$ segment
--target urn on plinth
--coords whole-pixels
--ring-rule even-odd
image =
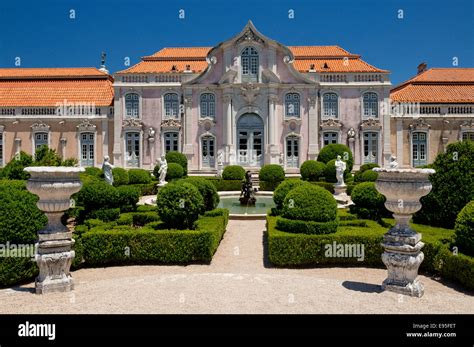
[[[51,292],[63,292],[72,290],[74,286],[73,280],[70,274],[70,267],[75,254],[71,247],[74,243],[71,231],[61,222],[61,218],[66,210],[71,206],[71,195],[79,191],[82,185],[79,176],[79,172],[85,172],[84,168],[68,167],[28,167],[23,169],[31,175],[26,186],[28,190],[39,197],[37,204],[38,208],[45,213],[48,219],[47,225],[38,232],[38,243],[35,258],[39,268],[39,274],[35,281],[36,293],[41,294]]]
[[[428,194],[431,190],[432,186],[428,176],[436,171],[431,169],[396,168],[376,168],[372,170],[378,172],[378,177],[375,183],[376,189],[386,197],[385,207],[393,213],[396,223],[384,236],[382,245],[385,251],[382,255],[382,259],[388,270],[388,276],[381,285],[383,289],[412,296],[421,297],[424,293],[423,284],[417,280],[419,266],[425,257],[421,250],[424,244],[421,240],[422,235],[414,231],[409,225],[410,217],[421,208],[420,198]]]

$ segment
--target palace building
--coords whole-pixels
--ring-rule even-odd
[[[321,148],[330,143],[348,144],[354,156],[354,169],[365,163],[389,164],[391,154],[396,154],[399,163],[409,166],[421,166],[430,163],[450,142],[474,139],[474,69],[426,69],[426,65],[420,65],[418,75],[393,89],[388,72],[364,62],[359,55],[351,53],[338,46],[286,46],[261,34],[250,21],[239,34],[213,47],[164,48],[149,56],[143,57],[139,63],[110,76],[103,60],[101,68],[20,68],[0,69],[0,167],[4,165],[21,151],[33,154],[36,148],[45,144],[55,149],[64,158],[77,158],[80,166],[100,166],[105,156],[109,156],[114,165],[119,167],[153,169],[157,160],[169,151],[178,151],[187,155],[189,172],[193,174],[215,174],[219,160],[224,165],[236,164],[255,170],[265,164],[271,163],[283,165],[287,173],[297,173],[300,166],[306,159],[316,159]]]
[[[297,170],[303,161],[316,158],[321,147],[329,143],[347,143],[354,154],[356,167],[364,163],[373,162],[383,165],[390,156],[390,108],[381,106],[388,103],[391,85],[388,71],[377,68],[363,61],[359,55],[353,54],[337,46],[286,46],[263,35],[249,22],[238,35],[213,47],[197,47],[165,48],[152,55],[143,57],[141,62],[114,75],[115,113],[113,158],[115,165],[152,169],[158,157],[169,151],[181,151],[188,157],[190,172],[212,172],[216,170],[218,153],[222,151],[223,165],[236,164],[249,168],[257,168],[269,163],[282,164],[288,171]]]
[[[392,151],[396,154],[398,162],[406,166],[422,166],[433,162],[438,153],[445,151],[447,144],[462,140],[474,140],[474,68],[433,68],[426,71],[426,64],[420,64],[418,74],[411,79],[399,85],[391,91],[392,109],[392,125],[391,129]]]
[[[14,158],[15,154],[21,151],[31,154],[35,154],[35,149],[42,145],[46,145],[56,150],[64,158],[77,158],[80,166],[100,166],[105,156],[110,154],[113,144],[112,132],[113,128],[113,96],[112,78],[107,72],[92,68],[10,68],[0,70],[0,167],[4,165]]]

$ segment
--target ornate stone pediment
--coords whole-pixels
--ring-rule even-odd
[[[50,128],[50,126],[45,123],[41,121],[37,123],[33,123],[35,124],[31,125],[31,128],[33,132],[49,132]]]
[[[215,119],[213,118],[208,117],[204,118],[200,118],[199,121],[199,125],[203,127],[206,131],[209,131],[215,124]]]
[[[236,40],[236,43],[239,44],[243,42],[250,43],[250,42],[254,42],[262,44],[264,44],[264,40],[260,37],[249,27],[244,31],[244,32],[240,38]]]
[[[363,130],[377,130],[381,128],[381,124],[379,119],[369,118],[367,119],[362,121],[360,127]]]
[[[427,130],[431,128],[431,125],[428,123],[422,118],[417,118],[414,122],[409,125],[409,129],[412,130],[423,129]]]
[[[338,131],[341,129],[342,125],[342,123],[337,119],[336,119],[331,118],[322,120],[320,127],[321,129],[322,130],[334,130]]]
[[[166,119],[162,120],[161,125],[161,129],[170,130],[179,130],[182,126],[181,121],[178,120],[173,118],[168,118],[170,119]]]
[[[89,119],[86,119],[76,126],[76,127],[79,132],[95,132],[96,130],[96,125],[92,124]]]
[[[301,125],[301,118],[292,117],[290,118],[285,118],[284,121],[288,126],[291,131],[295,131],[297,128],[297,127]]]
[[[241,95],[244,100],[249,104],[253,104],[256,100],[260,94],[259,92],[260,88],[256,85],[250,82],[251,83],[246,83],[241,86]]]
[[[133,118],[127,118],[129,119],[125,119],[122,123],[123,128],[128,129],[138,130],[142,130],[143,126],[143,124],[139,119]]]
[[[474,129],[474,120],[472,119],[468,120],[467,120],[463,122],[460,126],[461,130],[472,129]]]

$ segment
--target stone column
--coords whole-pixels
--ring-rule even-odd
[[[183,133],[184,139],[184,144],[183,153],[188,157],[188,161],[193,159],[191,158],[194,154],[194,149],[192,135],[193,116],[192,115],[192,93],[190,90],[185,91],[184,103],[185,111],[184,118],[185,116],[184,123],[184,129]]]
[[[403,122],[402,118],[397,118],[396,121],[396,143],[397,141],[396,150],[396,154],[398,163],[401,163],[402,167],[404,165],[403,146],[404,139],[403,132]]]
[[[120,88],[115,88],[114,113],[114,136],[113,159],[113,164],[120,167],[124,166],[123,159],[123,152],[125,151],[124,144],[122,144],[124,140],[122,136],[122,125],[123,119],[122,101],[121,103],[122,97],[122,92]]]
[[[225,94],[223,98],[224,122],[224,133],[225,155],[225,161],[228,165],[230,163],[232,146],[233,142],[232,141],[232,105],[231,103],[232,99],[230,94]]]
[[[270,154],[270,164],[279,164],[279,147],[276,140],[276,136],[277,128],[275,111],[276,103],[278,99],[277,95],[273,94],[269,94],[269,101],[268,124],[268,141],[269,149],[268,153]]]
[[[109,140],[109,133],[108,124],[108,120],[107,118],[102,120],[102,126],[101,124],[102,130],[102,159],[109,155],[109,144],[108,146]]]
[[[15,155],[20,155],[21,149],[21,138],[16,138],[14,139],[15,143]]]
[[[74,243],[71,231],[61,223],[61,218],[65,210],[69,209],[71,195],[79,191],[82,185],[79,176],[79,172],[84,172],[85,168],[69,167],[29,167],[24,170],[32,175],[27,184],[27,190],[40,197],[37,203],[38,208],[47,214],[48,222],[44,229],[38,231],[38,242],[35,258],[39,268],[39,274],[35,281],[36,293],[41,294],[52,292],[63,292],[72,290],[74,286],[73,280],[70,274],[70,267],[75,254],[71,247]]]
[[[63,160],[66,159],[66,151],[67,139],[65,137],[61,137],[60,141],[61,145],[61,156]]]
[[[381,115],[383,118],[383,166],[388,167],[390,163],[390,159],[392,154],[391,147],[391,129],[390,131],[391,119],[390,104],[389,91],[387,91],[387,95],[388,96],[384,97],[382,110]]]
[[[318,118],[317,105],[318,99],[316,94],[310,94],[308,98],[308,137],[309,141],[308,152],[308,159],[316,160],[319,153],[318,135],[319,129]]]

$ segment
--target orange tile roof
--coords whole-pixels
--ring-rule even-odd
[[[67,100],[68,102],[81,103],[93,103],[97,106],[109,106],[113,104],[114,93],[112,83],[110,76],[94,68],[48,69],[28,69],[18,68],[16,69],[0,69],[0,107],[52,107]]]
[[[295,57],[294,67],[301,72],[307,72],[311,64],[315,64],[315,69],[319,72],[387,72],[389,71],[379,69],[361,60],[359,55],[352,54],[338,46],[288,46]],[[174,47],[172,48],[164,48],[150,56],[143,57],[141,62],[125,70],[117,72],[117,74],[140,73],[170,73],[173,66],[175,66],[178,72],[183,72],[187,64],[194,73],[201,72],[207,68],[206,57],[212,47]],[[349,60],[349,65],[343,64],[346,56]],[[325,63],[329,66],[329,69],[322,69]]]
[[[403,83],[391,90],[391,97],[393,101],[398,102],[444,103],[474,103],[474,68],[432,68]]]
[[[65,78],[77,77],[84,78],[90,78],[95,77],[99,78],[108,76],[107,74],[95,68],[91,67],[84,68],[0,68],[0,79],[19,78]]]

